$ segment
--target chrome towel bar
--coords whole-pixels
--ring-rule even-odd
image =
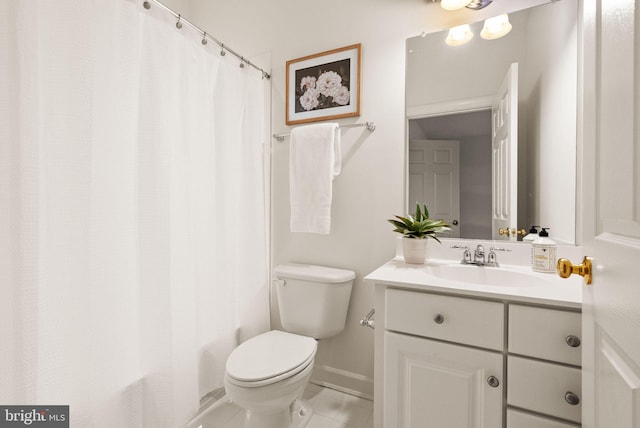
[[[362,123],[358,123],[346,125],[341,125],[340,128],[366,127],[370,132],[373,132],[376,128],[376,123],[374,122],[364,122]],[[284,141],[284,138],[290,135],[291,134],[285,133],[287,134],[273,134],[273,138],[280,142]]]

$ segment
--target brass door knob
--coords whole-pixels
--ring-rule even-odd
[[[505,235],[508,237],[512,235],[514,236],[519,235],[523,236],[527,234],[527,231],[524,229],[514,229],[516,228],[508,229],[500,228],[498,232],[500,236]]]
[[[506,235],[508,238],[511,234],[511,230],[507,228],[507,229],[500,228],[499,231],[499,235]]]
[[[562,258],[558,260],[557,267],[557,271],[560,277],[564,278],[568,278],[572,274],[577,274],[583,277],[587,285],[591,284],[592,280],[592,267],[591,258],[587,257],[584,257],[582,264],[574,265],[567,259]]]

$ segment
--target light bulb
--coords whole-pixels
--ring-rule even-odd
[[[447,37],[445,43],[450,46],[459,46],[464,44],[470,41],[474,36],[468,24],[457,26],[450,29]]]
[[[508,14],[503,14],[495,17],[489,18],[485,20],[483,28],[480,33],[482,38],[489,40],[497,39],[504,36],[510,32],[512,28],[512,26],[509,21]]]

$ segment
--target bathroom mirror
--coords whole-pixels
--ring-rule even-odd
[[[429,175],[437,176],[441,171],[428,168],[420,174],[415,174],[416,150],[433,150],[445,141],[458,141],[459,163],[457,178],[446,178],[452,182],[459,181],[459,192],[452,191],[453,185],[425,194],[423,202],[430,206],[459,205],[459,217],[450,219],[453,224],[452,236],[471,239],[494,239],[517,240],[519,236],[498,235],[493,221],[492,195],[498,191],[492,181],[492,127],[491,105],[512,64],[517,64],[517,136],[517,169],[517,176],[507,182],[517,200],[517,219],[513,219],[511,228],[528,230],[533,225],[548,227],[552,238],[562,244],[575,244],[576,186],[577,70],[577,0],[559,0],[554,2],[511,13],[512,31],[504,37],[493,41],[480,38],[483,22],[471,23],[474,38],[465,45],[452,47],[445,44],[447,30],[407,39],[406,86],[407,140],[407,209],[411,211],[418,197],[415,190],[432,184],[411,182]],[[454,168],[446,173],[453,177],[456,173]],[[431,212],[431,216],[441,218],[438,212]]]

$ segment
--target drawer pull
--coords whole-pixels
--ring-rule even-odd
[[[442,324],[444,322],[444,318],[443,315],[440,314],[436,314],[434,318],[434,322],[437,324]]]
[[[577,405],[580,403],[580,399],[575,393],[568,391],[570,392],[566,392],[565,397],[565,401],[569,404],[573,406]]]
[[[579,347],[581,343],[581,341],[579,337],[572,335],[570,335],[566,337],[566,342],[568,346],[573,347]]]
[[[489,376],[487,379],[487,381],[488,385],[494,388],[498,387],[500,385],[500,381],[494,376]]]

